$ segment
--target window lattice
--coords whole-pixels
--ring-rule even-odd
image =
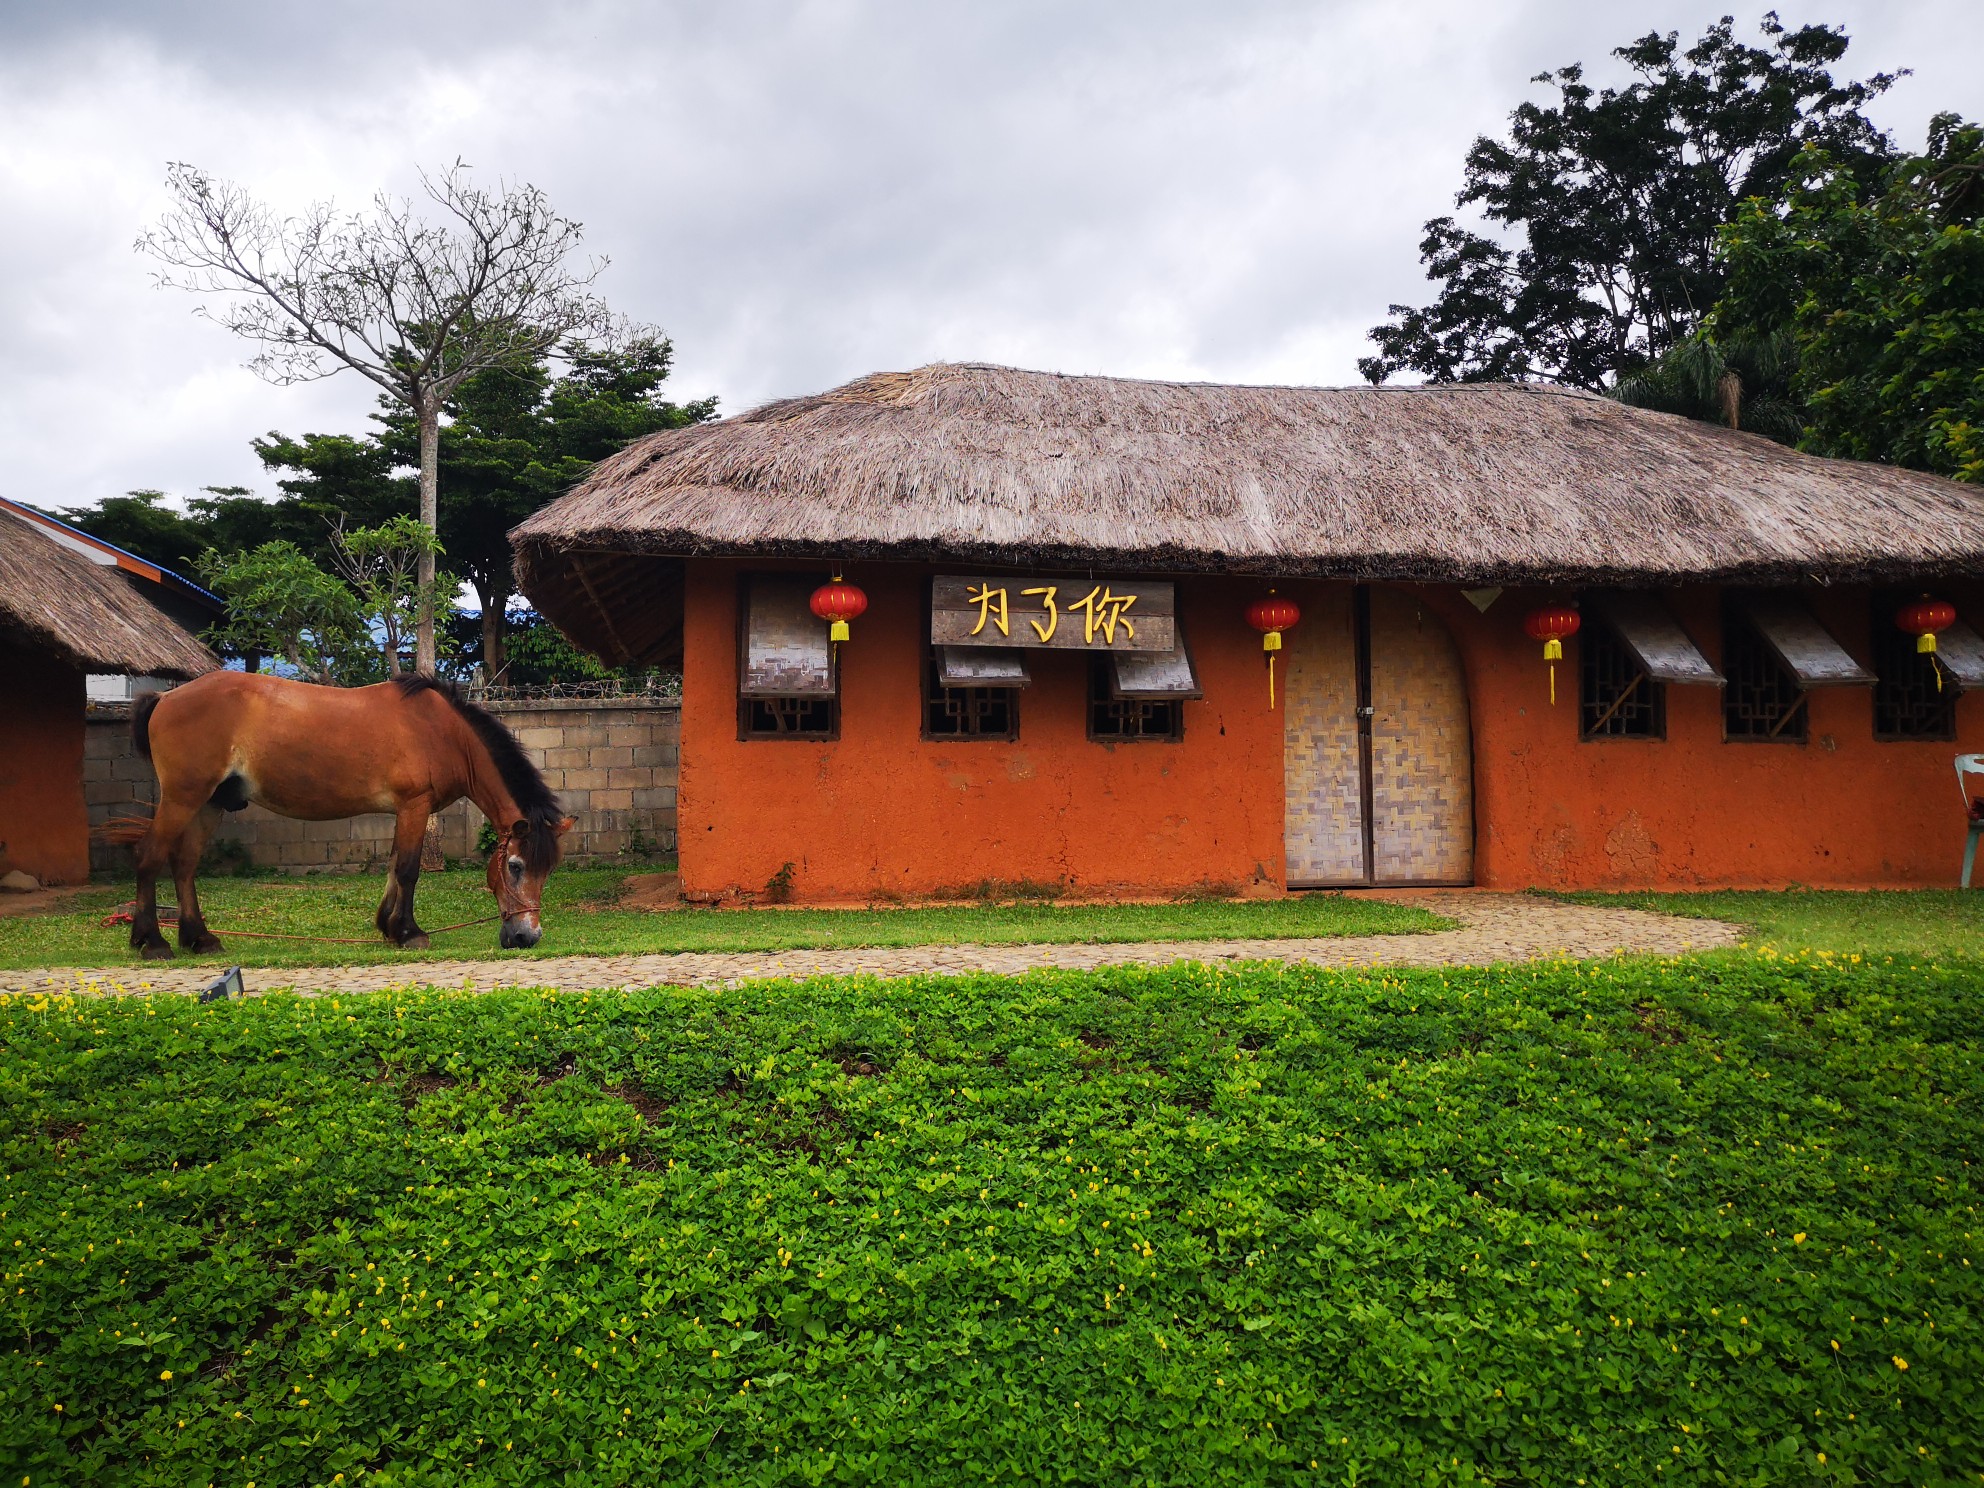
[[[1012,740],[1018,735],[1018,689],[993,687],[944,687],[939,685],[936,661],[931,657],[925,666],[924,735],[931,739],[977,739]]]
[[[1153,741],[1176,742],[1183,738],[1183,701],[1176,699],[1137,699],[1119,700],[1111,697],[1106,662],[1098,661],[1090,667],[1089,738],[1098,741]]]
[[[1650,677],[1613,629],[1600,620],[1588,622],[1579,636],[1580,708],[1581,736],[1586,739],[1665,737],[1664,685]]]
[[[1728,684],[1724,692],[1725,738],[1731,741],[1802,742],[1807,738],[1808,718],[1805,692],[1746,617],[1733,604],[1724,608],[1722,669]]]
[[[747,739],[834,739],[838,733],[837,701],[833,698],[783,697],[746,697],[740,699],[740,736]]]
[[[1894,624],[1896,610],[1910,595],[1876,595],[1872,620],[1873,666],[1877,679],[1873,691],[1874,736],[1882,740],[1953,740],[1955,736],[1955,702],[1960,690],[1953,678],[1944,673],[1938,689],[1938,669],[1931,655],[1917,653],[1915,637]]]

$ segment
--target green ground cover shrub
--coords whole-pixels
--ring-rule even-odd
[[[13,997],[0,1004],[1,1463],[31,1484],[906,1483],[1973,1483],[1984,1464],[1978,1154],[1984,1153],[1984,967],[1883,960],[1731,957],[1372,975],[1261,966],[658,989],[633,995],[404,993],[233,1001]]]
[[[1299,937],[1423,932],[1449,928],[1452,922],[1416,907],[1351,896],[1317,894],[1278,900],[1119,904],[988,903],[927,908],[714,910],[689,908],[657,911],[617,907],[624,868],[569,868],[553,872],[544,892],[544,938],[533,951],[501,951],[493,923],[438,936],[428,952],[400,951],[374,939],[373,916],[384,886],[376,875],[281,876],[203,881],[201,904],[224,940],[233,929],[361,940],[354,945],[233,938],[220,955],[192,959],[199,963],[283,966],[402,963],[441,959],[915,945],[953,943],[1002,944]],[[128,945],[128,927],[104,925],[105,914],[132,896],[127,885],[81,894],[67,913],[0,918],[0,969],[138,964]],[[496,906],[477,867],[422,876],[417,901],[420,923],[437,927],[490,915]]]

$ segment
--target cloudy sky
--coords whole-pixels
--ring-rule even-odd
[[[681,396],[715,393],[729,412],[880,369],[967,358],[1066,371],[1321,384],[1352,382],[1366,332],[1391,302],[1425,297],[1415,248],[1423,219],[1450,210],[1464,150],[1478,132],[1498,132],[1535,73],[1577,60],[1609,79],[1609,49],[1655,27],[1694,37],[1728,5],[1572,0],[1113,0],[702,0],[547,4],[507,0],[0,1],[0,494],[61,507],[148,485],[184,495],[210,483],[272,488],[247,446],[262,431],[357,431],[371,405],[369,386],[350,374],[304,388],[271,388],[243,368],[245,349],[153,282],[132,241],[165,209],[164,165],[189,160],[292,210],[320,197],[360,206],[376,189],[414,190],[416,169],[463,158],[483,174],[532,181],[587,227],[588,248],[612,260],[600,287],[617,309],[673,335]],[[1855,39],[1844,72],[1914,69],[1873,111],[1906,142],[1941,108],[1984,116],[1974,0],[1778,0],[1787,23],[1843,23]]]

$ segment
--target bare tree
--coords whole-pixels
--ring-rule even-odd
[[[620,327],[591,288],[606,261],[566,266],[582,235],[581,224],[555,214],[542,191],[528,184],[489,191],[473,185],[459,160],[442,174],[421,177],[426,196],[446,214],[439,226],[417,218],[412,201],[379,193],[369,214],[341,213],[329,202],[315,203],[304,216],[281,218],[242,189],[183,162],[170,165],[166,184],[178,203],[136,246],[176,270],[158,276],[161,285],[230,297],[225,305],[198,312],[260,346],[249,367],[273,383],[288,385],[355,369],[416,415],[420,434],[420,520],[433,532],[438,523],[438,439],[442,407],[461,381],[487,368],[524,363],[569,341],[609,340]],[[416,666],[430,673],[435,667],[433,552],[420,556]]]

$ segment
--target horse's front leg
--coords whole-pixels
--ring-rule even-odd
[[[210,803],[197,813],[182,832],[172,853],[172,865],[179,906],[179,940],[181,948],[195,954],[215,953],[223,949],[222,942],[208,930],[199,903],[196,882],[197,866],[205,845],[221,818],[221,808]]]
[[[413,908],[427,823],[431,811],[425,800],[401,807],[397,815],[391,876],[376,919],[377,926],[386,939],[403,948],[424,950],[430,944],[428,936],[415,924]]]

